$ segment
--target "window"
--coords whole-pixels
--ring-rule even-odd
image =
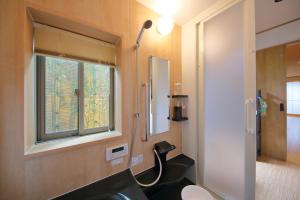
[[[114,69],[106,65],[96,64],[85,62],[70,60],[65,58],[48,56],[36,55],[37,83],[37,128],[38,132],[37,137],[37,141],[45,141],[51,139],[61,138],[69,136],[90,134],[108,131],[114,129]]]
[[[290,114],[300,114],[300,82],[288,82],[287,85],[287,113]]]

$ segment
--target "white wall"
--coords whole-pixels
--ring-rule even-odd
[[[284,44],[295,41],[300,39],[300,20],[298,20],[285,25],[284,25],[256,35],[256,50],[259,50],[279,45]],[[299,12],[300,14],[300,9]]]
[[[183,94],[189,94],[188,103],[188,114],[189,120],[182,123],[182,150],[184,154],[192,158],[196,161],[196,166],[198,165],[197,162],[197,109],[197,77],[196,54],[196,25],[192,22],[182,26],[182,90]],[[193,178],[193,181],[195,181],[195,175],[196,171],[194,168],[195,172],[190,172],[190,177],[187,178]],[[202,174],[201,179],[202,181]]]
[[[288,22],[292,20],[300,17],[300,1],[298,0],[284,0],[280,2],[276,3],[272,0],[256,0],[255,2],[256,26],[256,33],[260,32],[269,28]]]

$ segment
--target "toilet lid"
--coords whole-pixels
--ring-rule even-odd
[[[181,192],[181,196],[183,200],[214,200],[210,193],[203,188],[199,186],[193,185],[189,185],[185,187],[184,187],[182,191]]]

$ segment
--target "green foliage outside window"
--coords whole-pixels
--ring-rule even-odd
[[[76,92],[79,87],[79,62],[58,58],[50,57],[46,57],[45,70],[45,124],[46,134],[74,130],[78,130],[79,112],[79,98]],[[110,67],[88,63],[83,63],[83,98],[83,121],[84,129],[88,129],[102,127],[107,127],[109,124],[110,74]]]

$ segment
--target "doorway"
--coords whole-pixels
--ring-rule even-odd
[[[286,63],[287,85],[286,83],[287,89],[287,161],[300,165],[300,42],[297,42],[286,45]]]
[[[196,31],[198,40],[197,51],[197,89],[198,115],[199,123],[198,127],[199,133],[197,140],[200,154],[199,159],[199,172],[202,176],[199,183],[224,199],[254,199],[255,191],[255,96],[255,52],[252,51],[255,47],[254,22],[254,0],[249,0],[243,1],[235,0],[230,2],[221,0],[224,4],[217,4],[213,9],[199,17]]]
[[[256,199],[300,199],[300,191],[298,190],[300,183],[300,42],[298,41],[257,51],[256,65],[257,69],[257,138],[256,191]]]

